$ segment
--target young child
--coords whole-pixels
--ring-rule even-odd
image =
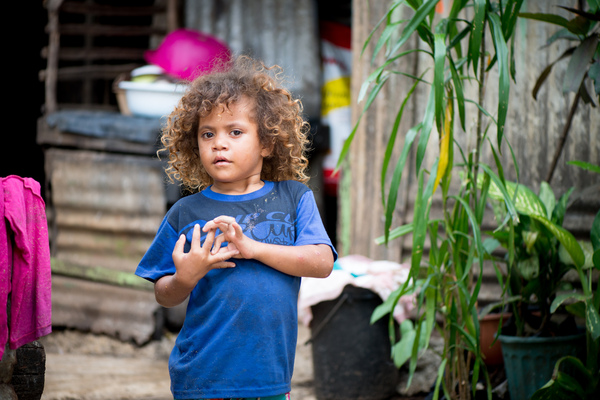
[[[307,123],[301,118],[302,104],[279,85],[277,69],[265,67],[250,58],[240,57],[216,72],[196,78],[168,120],[161,139],[169,156],[167,172],[189,189],[198,192],[182,198],[168,211],[152,244],[137,268],[136,274],[154,283],[157,302],[166,307],[176,306],[189,297],[185,320],[169,360],[172,393],[175,399],[254,398],[289,399],[297,336],[297,303],[301,277],[325,277],[330,274],[337,254],[325,231],[312,193],[306,185]]]

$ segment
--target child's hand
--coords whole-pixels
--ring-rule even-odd
[[[239,255],[236,258],[244,258],[248,259],[253,258],[252,247],[253,240],[244,235],[241,226],[237,223],[233,217],[225,216],[220,216],[206,223],[203,229],[205,231],[220,229],[223,233],[216,237],[212,252],[213,254],[217,255],[224,251],[238,251]],[[225,247],[221,248],[222,242],[226,242],[229,244]]]
[[[175,246],[173,253],[173,259],[176,269],[177,280],[192,287],[212,269],[234,267],[235,263],[227,260],[237,255],[238,251],[234,249],[225,249],[214,254],[210,251],[215,241],[215,229],[209,229],[203,245],[200,244],[200,229],[199,225],[194,225],[190,251],[187,253],[183,252],[186,239],[185,235],[181,235]]]

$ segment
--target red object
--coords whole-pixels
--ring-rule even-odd
[[[340,172],[336,172],[332,169],[324,168],[323,173],[323,177],[324,191],[327,196],[337,197],[338,193],[339,179]]]

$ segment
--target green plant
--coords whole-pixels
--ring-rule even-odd
[[[576,240],[574,236],[562,226],[572,189],[563,194],[557,201],[549,184],[542,182],[538,196],[525,186],[506,182],[506,187],[514,200],[514,204],[520,216],[520,224],[509,225],[490,233],[507,251],[505,258],[508,266],[508,282],[509,294],[508,301],[513,307],[516,329],[515,334],[521,336],[533,335],[550,336],[575,333],[572,326],[565,332],[554,317],[557,312],[568,313],[585,320],[586,336],[586,358],[585,362],[574,356],[565,356],[558,360],[551,380],[534,394],[533,399],[579,399],[596,398],[600,389],[600,367],[598,363],[600,344],[600,288],[593,289],[592,275],[594,268],[600,270],[600,211],[595,215],[590,234],[590,242]],[[494,201],[498,220],[502,221],[504,217],[503,196],[491,185],[488,197]],[[562,279],[571,270],[575,271],[579,279],[580,287],[578,291]],[[589,163],[574,162],[570,163],[592,171],[600,172],[600,168]]]
[[[428,346],[432,332],[437,329],[445,340],[434,393],[436,400],[442,390],[447,399],[468,399],[474,396],[476,384],[481,378],[488,380],[487,395],[491,397],[488,375],[481,358],[477,309],[476,304],[481,284],[483,262],[486,255],[480,228],[484,216],[487,193],[491,182],[504,189],[504,171],[498,155],[503,143],[511,76],[514,72],[509,43],[513,35],[516,19],[523,1],[458,0],[453,2],[447,17],[441,19],[435,12],[437,0],[394,1],[364,44],[363,54],[377,30],[382,27],[382,32],[374,48],[372,62],[384,50],[384,59],[364,82],[358,100],[366,99],[363,112],[343,147],[338,166],[343,162],[362,118],[390,77],[397,74],[414,80],[414,85],[404,99],[398,99],[399,108],[389,138],[381,172],[382,196],[385,212],[385,232],[378,242],[382,244],[406,234],[413,234],[410,279],[373,313],[372,322],[390,314],[390,338],[393,344],[392,355],[397,367],[409,361],[410,378],[414,372],[420,350]],[[418,183],[412,223],[391,230],[399,187],[410,153],[416,149],[416,174]],[[429,85],[429,98],[422,120],[406,132],[403,148],[391,175],[391,182],[386,190],[393,152],[405,106],[418,85]],[[391,313],[401,296],[412,291],[418,291],[419,319],[415,322],[407,321],[400,326],[400,339],[396,335]],[[404,57],[417,52],[425,53],[431,58],[432,80],[425,81],[427,70],[416,76],[401,68]],[[495,119],[482,103],[488,70],[498,67],[498,93]],[[469,104],[474,104],[477,117],[474,148],[465,149],[458,145],[458,134],[466,132],[466,114]],[[480,160],[481,149],[488,142],[496,164],[497,173]],[[441,196],[443,215],[440,219],[431,218],[429,213],[434,195]],[[417,34],[425,46],[405,50],[406,41]],[[505,200],[513,220],[519,219],[508,193],[504,190]],[[407,7],[414,11],[407,20],[398,20],[397,12]],[[475,84],[477,100],[466,97],[465,90],[468,84]],[[496,140],[488,139],[487,130],[496,125]],[[424,162],[428,153],[435,153],[435,162],[429,166]],[[451,184],[458,170],[462,174],[459,186]],[[428,145],[431,133],[437,131],[435,145]],[[427,236],[430,243],[427,258],[424,250]],[[492,49],[487,46],[486,36],[491,35]],[[483,184],[480,188],[476,185],[481,175]],[[467,20],[465,10],[473,16]],[[478,279],[472,279],[479,270]]]
[[[562,227],[572,189],[568,191],[557,200],[549,184],[542,182],[538,196],[525,185],[505,182],[508,193],[512,198],[520,220],[518,224],[507,224],[488,234],[506,249],[506,263],[509,272],[507,282],[509,301],[512,306],[516,329],[514,333],[518,336],[554,336],[560,334],[560,328],[552,318],[556,310],[554,302],[560,292],[570,289],[564,278],[567,272],[574,268],[591,269],[591,255],[588,263],[581,245],[570,232]],[[503,196],[492,183],[489,192],[489,199],[493,202],[497,220],[503,222],[506,218]]]
[[[546,47],[560,40],[568,41],[570,46],[560,57],[548,65],[539,76],[532,91],[533,98],[537,99],[539,90],[550,75],[554,66],[562,60],[568,59],[569,61],[563,80],[563,93],[575,92],[575,96],[573,97],[568,115],[546,179],[547,182],[551,182],[557,163],[565,143],[576,111],[580,100],[595,107],[594,98],[600,101],[600,29],[598,23],[600,19],[600,0],[587,0],[588,10],[560,7],[575,15],[572,19],[567,19],[557,14],[543,13],[521,13],[519,17],[540,21],[562,27],[547,40]],[[594,93],[590,94],[587,86],[593,86]]]

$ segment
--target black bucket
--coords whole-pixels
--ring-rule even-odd
[[[338,299],[322,302],[312,306],[313,319],[311,324],[315,393],[318,400],[376,400],[388,398],[396,393],[399,373],[391,358],[391,350],[388,332],[388,319],[384,318],[371,326],[370,321],[371,315],[376,307],[382,303],[381,298],[368,289],[347,285]]]

